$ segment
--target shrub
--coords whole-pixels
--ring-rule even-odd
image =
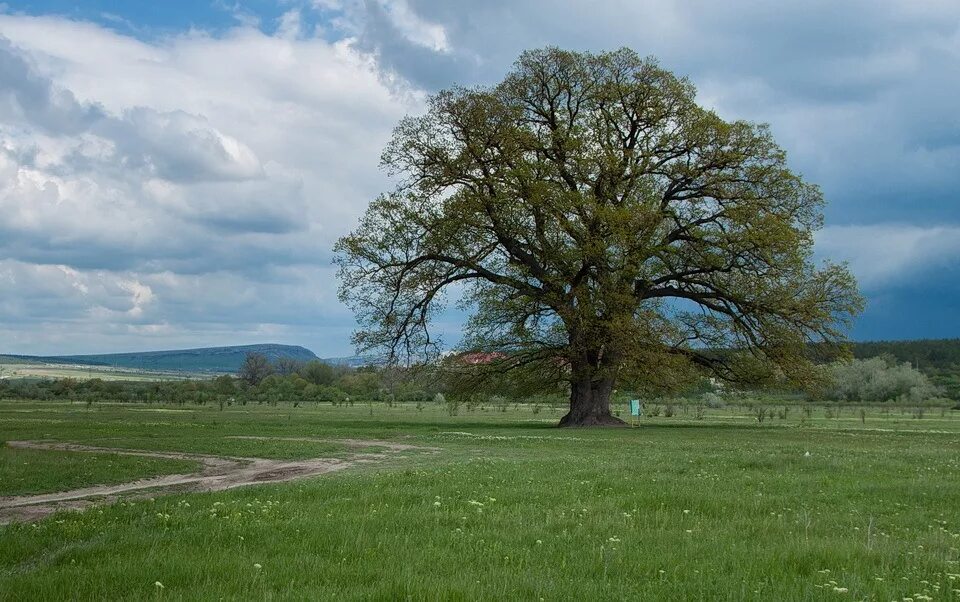
[[[707,408],[714,409],[721,409],[725,407],[725,404],[722,398],[714,392],[707,392],[701,396],[700,400]]]
[[[915,369],[908,363],[897,363],[892,357],[876,357],[867,359],[856,359],[831,365],[830,370],[831,384],[826,392],[826,398],[843,401],[879,402],[897,400],[903,403],[920,403],[938,395],[938,390],[925,375]]]

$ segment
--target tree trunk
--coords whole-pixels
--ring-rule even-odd
[[[571,381],[570,410],[560,421],[559,426],[564,427],[609,426],[624,426],[626,423],[611,414],[609,403],[614,384],[614,380],[610,378],[595,380],[586,377]]]

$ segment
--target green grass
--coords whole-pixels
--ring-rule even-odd
[[[121,483],[156,475],[195,472],[199,467],[199,463],[193,461],[120,455],[21,449],[0,446],[0,496],[36,494],[53,492],[100,484],[106,485]]]
[[[234,435],[383,439],[442,448],[441,454],[403,453],[404,457],[291,483],[123,502],[98,510],[59,514],[38,522],[0,527],[0,599],[427,599],[431,600],[712,599],[800,600],[811,599],[960,599],[960,416],[955,412],[917,418],[871,410],[863,423],[855,410],[827,420],[821,407],[801,426],[801,411],[759,426],[743,409],[709,411],[702,421],[690,414],[644,419],[641,429],[557,430],[557,409],[463,410],[451,418],[440,408],[353,406],[186,408],[187,412],[142,412],[150,406],[81,406],[51,403],[4,402],[0,404],[0,439],[45,439],[157,449],[221,449],[226,454],[264,455]],[[272,457],[302,457],[315,451],[297,442],[272,441]]]
[[[207,376],[197,373],[179,373],[158,371],[117,368],[106,366],[85,366],[79,365],[38,363],[33,361],[0,356],[0,376],[12,379],[52,379],[69,378],[77,380],[86,380],[97,378],[107,381],[160,381],[183,380],[191,378],[202,378]]]

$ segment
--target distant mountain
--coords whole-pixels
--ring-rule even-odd
[[[374,356],[345,356],[341,357],[324,358],[320,361],[335,366],[340,366],[354,368],[369,366],[379,366],[385,363],[385,359]]]
[[[272,361],[285,358],[307,361],[320,359],[312,352],[304,347],[276,344],[251,345],[124,353],[58,356],[11,356],[17,358],[55,364],[75,364],[97,366],[108,366],[143,370],[218,373],[236,373],[248,353],[261,353]]]

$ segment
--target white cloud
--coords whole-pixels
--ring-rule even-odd
[[[335,300],[335,278],[328,267],[332,243],[350,228],[367,203],[388,184],[377,168],[379,154],[398,118],[420,105],[419,93],[380,73],[374,61],[342,43],[301,37],[295,17],[287,16],[274,36],[243,25],[217,37],[199,31],[146,43],[95,25],[60,18],[0,15],[0,64],[0,281],[17,280],[0,295],[0,338],[15,347],[3,350],[53,353],[111,348],[113,342],[149,335],[152,347],[192,338],[192,345],[236,333],[285,333],[286,339],[314,345],[321,318],[336,314],[344,324],[336,341],[322,337],[336,353],[348,352],[349,317]],[[32,339],[24,335],[28,327],[38,332]]]
[[[418,45],[423,46],[437,52],[445,52],[450,50],[446,32],[442,26],[426,20],[413,11],[406,0],[377,0],[394,26],[409,40]]]

